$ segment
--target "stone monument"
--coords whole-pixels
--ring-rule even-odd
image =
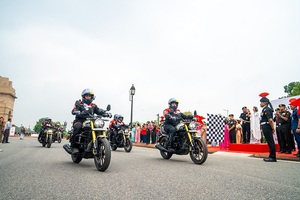
[[[13,118],[14,102],[17,97],[16,98],[16,93],[14,88],[12,86],[12,81],[9,80],[9,78],[3,77],[0,76],[0,116],[3,116],[5,121],[9,120],[7,119],[9,118]]]

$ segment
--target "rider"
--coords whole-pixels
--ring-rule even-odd
[[[116,119],[111,125],[110,130],[111,128],[110,140],[111,142],[114,137],[112,136],[116,136],[118,129],[119,126],[121,125],[125,125],[125,123],[123,121],[123,117],[122,115],[118,115],[117,114]]]
[[[41,126],[41,130],[38,136],[38,141],[41,142],[41,138],[44,133],[45,130],[50,127],[53,127],[51,118],[46,117],[44,122],[43,122]]]
[[[113,118],[110,122],[108,126],[109,130],[110,130],[109,139],[111,142],[113,138],[113,133],[114,135],[112,127],[115,122],[116,122],[119,115],[117,114],[115,114]]]
[[[168,150],[172,152],[176,152],[175,151],[172,147],[172,143],[173,137],[176,131],[176,130],[175,126],[180,123],[181,119],[193,119],[193,115],[187,116],[180,112],[180,110],[176,108],[178,108],[179,101],[177,99],[173,98],[172,98],[168,100],[169,108],[168,108],[163,111],[164,119],[165,117],[164,125],[164,129],[169,136],[169,138],[167,146]]]
[[[83,122],[90,116],[94,114],[94,113],[98,115],[103,115],[104,117],[105,112],[105,110],[99,108],[96,104],[92,103],[95,98],[94,93],[91,89],[84,89],[81,94],[82,98],[82,99],[76,101],[75,104],[74,108],[72,110],[72,114],[75,115],[75,119],[73,122],[73,133],[70,139],[71,146],[73,155],[74,154],[79,152],[75,139],[77,134],[80,134],[82,127]],[[111,117],[111,114],[107,114],[105,117]]]

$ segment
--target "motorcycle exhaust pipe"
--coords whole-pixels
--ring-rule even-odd
[[[166,152],[170,152],[160,144],[158,142],[155,146],[156,148],[160,150]]]
[[[63,144],[63,147],[67,153],[72,154],[71,146],[69,144],[65,144],[64,146]]]

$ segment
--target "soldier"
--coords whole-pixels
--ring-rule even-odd
[[[248,108],[245,105],[242,109],[243,112],[240,115],[240,119],[242,122],[243,141],[243,143],[250,143],[250,119],[251,113],[250,113]]]
[[[268,98],[265,97],[269,94],[267,93],[261,93],[259,96],[263,97],[260,100],[260,106],[262,107],[261,118],[260,122],[262,131],[265,137],[270,150],[269,156],[270,157],[262,159],[266,162],[277,162],[276,157],[276,149],[274,140],[273,135],[275,132],[273,118],[273,109],[271,104]],[[270,106],[270,107],[268,106],[269,104]]]
[[[278,144],[280,148],[278,152],[282,153],[283,151],[282,144],[282,140],[280,136],[279,127],[279,118],[277,114],[280,112],[280,108],[276,108],[275,111],[276,112],[273,120],[274,121],[276,125],[276,129],[274,130],[276,130],[276,134],[278,142]]]
[[[229,130],[230,143],[236,143],[236,119],[235,121],[234,116],[233,114],[229,114],[229,118],[228,122]]]
[[[286,108],[285,104],[280,104],[279,107],[280,108],[280,112],[276,113],[276,115],[278,118],[278,125],[279,133],[282,143],[282,151],[281,153],[291,154],[292,147],[291,146],[291,126],[290,122],[291,114],[290,112],[286,110]]]

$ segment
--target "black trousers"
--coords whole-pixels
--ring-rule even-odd
[[[76,135],[80,134],[82,128],[82,124],[81,122],[77,122],[75,123],[74,123],[73,127],[73,131],[72,135],[70,139],[71,147],[76,148],[77,146],[76,141],[75,143],[75,139]]]
[[[156,142],[156,132],[154,131],[152,132],[151,133],[151,144],[155,144]]]
[[[279,133],[281,138],[282,146],[282,151],[290,152],[292,150],[291,135],[290,124],[288,123],[284,123],[286,124],[283,124],[278,127],[279,129]]]
[[[173,142],[173,137],[176,131],[176,128],[174,126],[167,124],[166,125],[165,123],[164,128],[167,134],[169,134],[169,137],[168,146],[171,146],[172,140]]]
[[[262,125],[262,131],[265,137],[265,138],[270,150],[269,158],[277,159],[276,158],[276,149],[274,140],[272,130],[270,125],[269,124],[266,124]]]
[[[245,121],[242,125],[243,137],[243,143],[250,143],[250,123],[245,123]]]
[[[278,126],[276,126],[276,133],[278,142],[280,149],[279,151],[283,151],[282,139],[281,136],[280,131]]]
[[[230,143],[236,143],[236,130],[234,129],[229,132],[230,139]]]

